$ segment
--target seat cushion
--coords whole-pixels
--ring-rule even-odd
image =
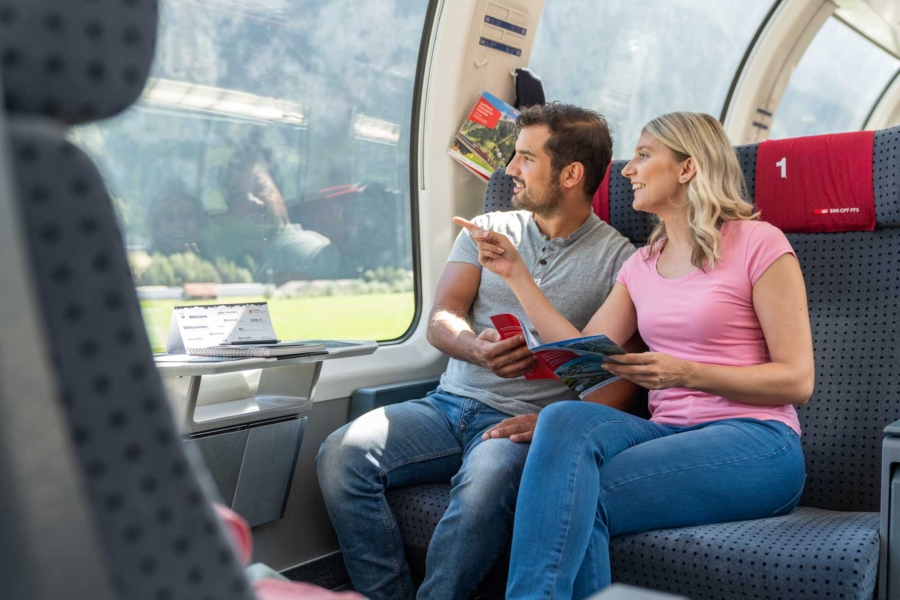
[[[386,495],[393,514],[397,521],[405,546],[426,551],[437,524],[449,505],[451,485],[447,484],[429,484],[388,490]]]
[[[879,549],[878,529],[880,517],[878,513],[829,511],[815,508],[800,507],[783,517],[648,532],[614,539],[611,544],[613,580],[664,591],[676,592],[694,599],[716,599],[733,597],[803,599],[839,598],[869,600],[875,591]]]
[[[613,581],[680,594],[694,599],[751,598],[783,598],[792,600],[830,598],[869,600],[875,591],[879,548],[879,513],[829,511],[801,506],[784,517],[685,528],[653,531],[614,539],[611,544]],[[426,550],[438,521],[449,504],[450,484],[431,484],[390,490],[387,498],[408,549]]]

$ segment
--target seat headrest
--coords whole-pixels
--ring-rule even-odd
[[[643,245],[651,233],[657,222],[653,214],[636,211],[632,208],[634,197],[630,181],[621,174],[628,160],[614,160],[610,164],[600,185],[593,199],[593,210],[601,219],[607,222],[634,244]]]
[[[516,210],[511,201],[514,192],[515,185],[512,176],[507,175],[505,167],[500,167],[493,173],[488,181],[485,193],[483,199],[483,213]]]
[[[871,171],[862,176],[870,178],[867,192],[870,203],[874,194],[875,229],[900,227],[900,126],[889,129],[875,131],[873,143],[857,157],[862,163],[869,161]],[[629,181],[620,174],[628,161],[620,160],[612,162],[595,198],[594,207],[599,216],[608,215],[609,223],[635,243],[643,245],[655,224],[651,214],[635,212],[632,207],[633,195]],[[757,164],[760,144],[750,144],[735,147],[745,180],[748,200],[759,208],[757,182]],[[848,157],[841,157],[841,152],[851,147],[841,144],[835,156],[839,161]],[[778,142],[783,143],[806,140],[806,137]],[[812,178],[825,177],[827,173],[817,173]],[[793,176],[795,164],[791,161],[791,173]],[[768,220],[764,209],[761,220]]]
[[[6,0],[0,4],[0,68],[2,72],[6,110],[15,114],[42,115],[73,124],[106,118],[116,114],[134,102],[140,95],[149,73],[154,53],[157,23],[157,0],[95,0],[74,2],[70,0]]]
[[[823,152],[816,156],[815,176],[827,179],[830,185],[835,185],[834,173],[841,176],[852,169],[858,169],[851,182],[854,188],[860,188],[860,192],[844,192],[865,195],[868,202],[874,201],[874,229],[900,228],[900,126],[875,132],[872,140],[872,131],[779,141],[788,144],[795,143],[800,146],[815,142],[816,138],[831,138],[830,149],[831,156],[825,156]],[[761,208],[756,187],[758,179],[757,166],[759,143],[738,148],[747,185],[757,208]],[[844,154],[855,146],[859,146],[858,156],[849,157]],[[851,226],[847,228],[835,228],[836,231],[871,228]],[[840,196],[842,192],[835,190],[828,193],[833,196]],[[829,230],[817,228],[808,231],[824,231]],[[763,211],[762,220],[769,220]],[[814,192],[806,196],[819,197]],[[855,204],[860,205],[862,197]],[[852,164],[847,161],[853,157]]]
[[[875,132],[873,154],[873,177],[875,201],[876,223],[876,228],[891,228],[900,227],[900,126]]]
[[[832,134],[764,141],[757,147],[757,164],[755,182],[755,204],[763,220],[773,224],[786,233],[815,233],[849,231],[873,231],[876,225],[873,166],[874,131],[860,131],[849,133]]]

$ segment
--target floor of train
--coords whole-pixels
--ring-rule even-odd
[[[282,572],[282,574],[292,580],[317,585],[324,588],[336,591],[345,591],[353,589],[343,558],[342,553],[338,552],[331,555]],[[501,600],[503,599],[487,596],[475,595],[470,600]]]

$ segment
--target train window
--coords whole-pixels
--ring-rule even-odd
[[[71,137],[97,161],[116,205],[150,337],[155,350],[163,348],[171,309],[175,304],[268,300],[278,334],[284,338],[397,339],[411,327],[415,312],[409,177],[409,141],[415,75],[428,0],[163,0],[155,64],[143,96],[136,106],[114,119],[73,129]]]
[[[882,92],[900,68],[900,61],[832,16],[821,28],[797,65],[776,112],[769,137],[773,139],[860,130]]]
[[[548,99],[570,102],[592,108],[605,115],[614,129],[614,157],[623,158],[632,154],[641,129],[651,118],[676,110],[700,111],[719,116],[731,84],[744,53],[773,4],[773,0],[659,0],[637,3],[626,0],[546,0],[530,59],[530,67],[543,78]]]

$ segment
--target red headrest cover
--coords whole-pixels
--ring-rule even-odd
[[[607,168],[603,179],[593,197],[592,205],[593,211],[600,219],[607,223],[610,223],[609,210],[609,184],[610,172],[612,168],[612,163]]]
[[[872,231],[875,227],[875,215],[873,173],[873,153],[874,131],[858,132],[766,141],[759,144],[757,157],[755,199],[756,206],[761,212],[761,218],[786,232],[829,232],[863,230]]]

